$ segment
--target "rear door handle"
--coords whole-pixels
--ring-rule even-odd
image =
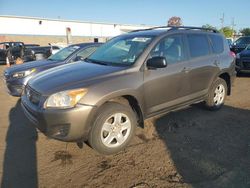
[[[186,67],[184,67],[182,71],[182,72],[186,73],[190,72],[191,69]]]

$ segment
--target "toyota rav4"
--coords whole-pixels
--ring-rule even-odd
[[[27,117],[47,136],[63,141],[70,141],[79,143],[86,142],[93,148],[103,154],[113,154],[123,149],[133,137],[137,125],[143,126],[144,120],[150,117],[182,108],[188,105],[204,101],[208,109],[215,110],[221,108],[227,95],[231,94],[231,87],[235,74],[235,60],[229,49],[226,39],[216,30],[192,27],[159,27],[135,31],[115,37],[96,50],[84,63],[80,62],[51,69],[39,74],[28,82],[22,100],[22,106]]]

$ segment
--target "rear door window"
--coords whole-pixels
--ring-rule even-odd
[[[223,38],[221,36],[217,35],[211,35],[210,33],[209,38],[211,42],[213,53],[218,54],[223,52],[224,51],[224,47]]]
[[[187,37],[188,43],[190,54],[191,57],[194,58],[199,57],[206,56],[210,54],[210,48],[207,36],[204,34],[188,34]]]

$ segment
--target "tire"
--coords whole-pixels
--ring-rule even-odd
[[[205,101],[206,105],[209,110],[219,110],[224,104],[227,94],[228,89],[227,84],[224,79],[218,78],[212,85],[210,89],[206,100]]]
[[[132,138],[134,134],[137,123],[135,114],[132,109],[128,106],[123,105],[115,102],[109,102],[105,104],[98,110],[97,115],[92,128],[89,135],[88,142],[90,146],[98,152],[102,154],[108,155],[116,153],[124,149],[128,144]]]
[[[236,71],[236,76],[239,77],[241,76],[241,71],[239,70]]]

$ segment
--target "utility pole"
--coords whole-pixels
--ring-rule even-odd
[[[221,28],[225,27],[224,26],[224,21],[225,17],[224,16],[224,12],[221,19],[220,17],[221,24]]]

